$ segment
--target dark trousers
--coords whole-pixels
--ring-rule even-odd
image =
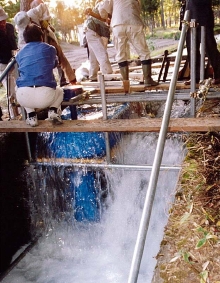
[[[205,38],[206,36],[205,43],[205,52],[210,61],[211,64],[214,72],[214,77],[215,79],[220,78],[220,53],[217,48],[217,44],[214,36],[214,32],[212,27],[206,27],[205,32]],[[201,27],[198,27],[196,31],[196,81],[199,81],[200,77],[200,53],[201,33]],[[189,62],[190,62],[191,43],[190,28],[187,32],[186,38],[187,54],[188,52]]]
[[[2,110],[0,105],[0,121],[2,121],[2,117],[3,115]]]

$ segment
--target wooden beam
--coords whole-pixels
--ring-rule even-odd
[[[25,121],[19,121],[15,120],[7,121],[0,121],[0,133],[13,132],[159,132],[161,125],[161,119],[157,118],[142,118],[140,119],[127,119],[99,120],[69,120],[63,121],[63,125],[52,125],[51,122],[44,120],[39,120],[39,126],[35,127],[31,127],[26,125]],[[168,129],[168,132],[199,132],[220,131],[220,121],[219,117],[206,117],[202,118],[171,118]]]

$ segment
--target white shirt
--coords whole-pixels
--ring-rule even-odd
[[[105,0],[99,3],[99,12],[101,16],[101,17],[106,19],[108,17],[108,13],[112,15],[111,24],[112,27],[119,25],[134,25],[143,26],[143,23],[141,18],[140,15],[141,10],[140,5],[138,0]]]

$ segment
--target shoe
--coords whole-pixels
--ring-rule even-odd
[[[191,85],[191,80],[187,80],[189,81],[185,81],[184,84],[187,85]],[[199,82],[199,80],[196,80],[196,84],[200,83]]]
[[[38,121],[37,116],[32,116],[34,117],[28,117],[26,120],[26,124],[31,126],[32,127],[38,126]]]
[[[68,85],[70,84],[66,81],[61,83],[60,82],[60,87],[63,87]]]
[[[63,124],[63,122],[59,114],[55,113],[54,110],[49,110],[48,113],[48,120],[50,120],[53,124],[60,125],[58,124]]]
[[[191,84],[191,80],[187,80],[189,81],[185,81],[184,84],[185,85],[190,85]]]
[[[151,77],[146,80],[144,80],[144,86],[146,87],[155,86],[159,85],[159,82],[154,81]]]
[[[216,78],[218,79],[213,79],[212,82],[213,85],[217,85],[220,84],[220,78]]]

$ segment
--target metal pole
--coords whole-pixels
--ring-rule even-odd
[[[16,59],[13,57],[4,70],[0,77],[0,82],[2,82],[2,81],[6,76],[11,69],[14,65],[16,63]]]
[[[105,90],[104,77],[105,76],[100,73],[99,72],[98,76],[100,84],[100,89],[102,105],[103,116],[103,120],[107,120],[107,110],[106,99]],[[104,132],[105,137],[106,151],[106,157],[107,163],[109,163],[111,162],[110,147],[109,136],[108,132]]]
[[[166,137],[168,127],[171,113],[173,100],[178,76],[179,69],[183,51],[186,33],[188,27],[186,22],[189,18],[189,13],[188,9],[185,13],[183,27],[178,45],[177,54],[174,66],[173,76],[172,76],[166,104],[163,118],[157,146],[154,160],[150,178],[145,200],[144,206],[139,229],[133,257],[129,276],[128,283],[136,283],[138,278],[139,271],[142,257],[150,219],[156,189],[160,168]]]
[[[28,161],[31,162],[32,160],[31,150],[30,145],[29,137],[27,132],[25,132],[26,145],[27,147]],[[23,120],[27,119],[24,117],[26,117],[24,108],[22,106],[21,108],[22,116],[22,120]]]
[[[191,35],[191,45],[190,68],[191,86],[191,94],[193,94],[195,93],[196,89],[196,20],[194,19],[192,19],[190,24],[191,30],[190,29]],[[191,102],[190,106],[191,112],[190,110],[191,117],[195,117],[196,104],[195,101],[194,94],[193,97],[191,97]]]
[[[85,163],[79,162],[81,163],[73,162],[72,163],[66,162],[61,162],[63,161],[58,162],[54,161],[50,160],[52,161],[48,161],[44,162],[44,161],[31,162],[30,165],[52,166],[60,166],[71,167],[75,167],[86,168],[84,167],[93,168],[112,169],[120,169],[127,170],[143,171],[147,171],[152,170],[152,166],[150,165],[139,165],[119,164],[114,164],[94,163]],[[177,171],[181,169],[181,166],[169,166],[163,165],[165,166],[161,166],[160,169],[162,171],[166,171],[172,170]],[[93,161],[95,162],[94,158]]]
[[[200,79],[202,82],[205,78],[205,28],[203,25],[201,28],[201,54],[200,69]]]
[[[15,64],[16,63],[16,59],[13,57],[4,70],[0,77],[0,82],[7,76],[9,71],[10,71]],[[28,160],[29,162],[32,161],[30,145],[28,133],[25,133],[26,145],[27,146]],[[10,116],[9,105],[10,104],[8,91],[9,87],[8,78],[7,80],[7,88],[8,104],[8,108],[9,114]],[[22,117],[23,120],[25,120],[25,112],[23,107],[21,107]]]

